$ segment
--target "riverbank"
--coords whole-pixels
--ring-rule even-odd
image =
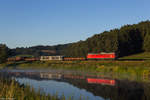
[[[11,68],[57,68],[62,69],[60,68],[65,69],[81,69],[79,68],[87,69],[85,68],[90,69],[94,69],[100,66],[110,67],[114,66],[123,67],[150,67],[150,61],[148,60],[135,61],[131,60],[132,61],[128,60],[119,60],[121,61],[113,60],[104,60],[96,61],[92,60],[94,61],[23,61],[11,62],[7,62],[3,64],[0,64],[1,68],[6,68],[4,67]]]
[[[126,75],[130,77],[131,76],[140,76],[149,77],[150,73],[150,61],[147,60],[143,61],[113,61],[107,60],[109,61],[41,61],[27,62],[23,61],[19,62],[8,62],[2,65],[6,65],[0,68],[17,69],[44,69],[48,70],[52,69],[67,70],[74,70],[86,72],[86,71],[89,72],[102,73],[106,75],[107,74],[113,75],[115,76],[122,75]]]
[[[149,60],[141,61],[121,61],[105,60],[103,61],[25,61],[13,62],[9,62],[2,64],[0,64],[1,68],[34,68],[32,69],[37,68],[35,69],[39,68],[44,69],[42,68],[63,69],[67,69],[80,70],[84,69],[85,70],[89,70],[93,71],[100,67],[117,67],[115,66],[120,67],[124,68],[123,67],[127,68],[132,67],[142,67],[140,68],[150,67],[150,62]]]
[[[54,69],[73,70],[78,70],[82,72],[89,71],[96,73],[94,74],[100,73],[100,75],[111,76],[111,78],[116,79],[127,79],[139,81],[147,81],[149,82],[150,77],[150,61],[146,60],[142,61],[115,61],[107,60],[109,61],[104,60],[106,61],[37,61],[31,62],[27,61],[13,62],[8,62],[4,64],[0,64],[1,68],[16,69],[43,69],[47,70]],[[4,91],[0,93],[0,94],[5,93],[6,93],[4,97],[3,95],[1,98],[5,97],[6,99],[6,96],[11,98],[12,96],[12,95],[16,96],[17,100],[25,100],[21,98],[33,98],[33,100],[49,100],[49,98],[54,98],[50,100],[62,100],[56,96],[48,96],[43,93],[44,94],[40,94],[40,90],[39,92],[37,92],[33,89],[31,87],[25,86],[21,86],[17,83],[16,82],[11,80],[12,81],[0,81],[1,84],[0,85],[1,86],[0,90]],[[9,97],[9,93],[12,93],[12,90],[14,94],[11,95]],[[16,93],[21,93],[20,96],[16,95]],[[6,92],[6,91],[10,91],[11,92]],[[30,99],[25,99],[28,100]],[[66,99],[61,99],[64,100]],[[142,80],[141,79],[142,76]],[[42,99],[43,98],[45,99]]]

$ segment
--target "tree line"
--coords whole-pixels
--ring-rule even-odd
[[[120,29],[114,29],[109,31],[105,31],[99,34],[97,34],[89,38],[84,41],[80,41],[68,46],[69,47],[65,49],[67,50],[64,50],[65,55],[77,57],[81,57],[81,56],[85,57],[87,54],[88,53],[92,53],[109,52],[117,52],[115,53],[119,56],[117,57],[126,56],[132,54],[138,53],[141,52],[150,52],[150,21],[145,21],[137,24],[129,25],[122,26]]]
[[[68,45],[72,44],[70,43],[68,44],[57,45],[51,46],[45,46],[41,45],[29,47],[20,47],[19,49],[19,47],[12,49],[11,50],[11,54],[10,52],[11,55],[9,56],[24,55],[32,55],[36,57],[44,55],[46,56],[47,54],[47,56],[54,55],[62,55],[64,49],[65,50],[68,46]]]
[[[148,20],[146,21],[144,21],[137,24],[129,25],[122,26],[122,27],[118,29],[114,29],[109,31],[105,31],[101,33],[97,34],[93,35],[95,36],[90,37],[84,41],[79,41],[75,43],[64,44],[60,45],[50,46],[45,46],[39,45],[41,46],[35,46],[26,48],[24,47],[12,49],[8,49],[8,47],[4,44],[0,44],[0,62],[3,62],[8,56],[25,55],[32,55],[36,57],[43,55],[64,55],[70,57],[87,57],[85,56],[89,53],[111,52],[115,52],[118,56],[119,57],[137,53],[142,52],[150,52],[150,21]]]

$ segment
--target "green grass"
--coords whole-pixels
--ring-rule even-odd
[[[143,52],[145,53],[140,53],[136,54],[123,57],[119,58],[120,59],[141,59],[150,60],[150,52]]]
[[[125,67],[113,66],[111,67],[99,66],[96,70],[101,73],[101,75],[107,76],[115,79],[125,79],[137,81],[143,81],[141,82],[145,81],[150,82],[150,67]]]
[[[32,88],[29,86],[20,86],[17,82],[13,80],[0,78],[0,98],[6,98],[4,99],[13,98],[16,100],[61,100],[57,97],[59,96],[54,96],[44,94],[46,93],[41,93],[40,90],[37,92]],[[9,99],[12,100],[14,99]]]
[[[150,67],[150,61],[148,60],[144,61],[35,61],[29,62],[29,61],[13,62],[8,62],[4,64],[2,64],[0,65],[1,67],[4,66],[2,67],[13,68],[35,68],[35,69],[39,68],[43,69],[47,68],[58,69],[63,69],[80,70],[88,70],[95,71],[97,67],[101,66],[110,67],[116,66],[121,67],[143,67],[141,68],[146,67]]]
[[[148,74],[150,71],[150,61],[146,61],[148,60],[144,61],[43,61],[25,62],[10,62],[6,64],[7,68],[27,69],[55,69],[72,70],[88,72],[93,72],[97,73],[98,72],[106,74],[112,74],[116,76],[116,78],[119,74],[121,75],[125,75],[125,74],[129,76],[133,75],[138,76],[138,75],[141,76],[145,73],[146,70]]]

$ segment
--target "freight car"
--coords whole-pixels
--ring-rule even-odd
[[[26,59],[23,57],[11,57],[6,60],[8,61],[20,61]]]
[[[37,61],[41,59],[37,57],[33,57],[31,58],[26,58],[23,60],[28,61]]]
[[[87,60],[83,57],[63,57],[63,60],[66,61],[80,61]]]
[[[101,53],[89,53],[87,56],[88,61],[89,60],[92,59],[96,60],[103,59],[116,59],[116,54],[114,52],[110,53],[107,53],[103,52]]]
[[[8,58],[7,61],[16,61],[16,58],[14,57],[10,57],[12,58]]]

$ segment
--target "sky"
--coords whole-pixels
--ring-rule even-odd
[[[80,41],[81,40],[85,40],[89,37],[102,32],[106,30],[109,31],[110,29],[119,28],[124,25],[129,24],[135,24],[141,21],[150,20],[150,0],[0,0],[0,43],[6,44],[9,48],[22,47],[28,47],[38,45],[53,45],[62,44]]]

